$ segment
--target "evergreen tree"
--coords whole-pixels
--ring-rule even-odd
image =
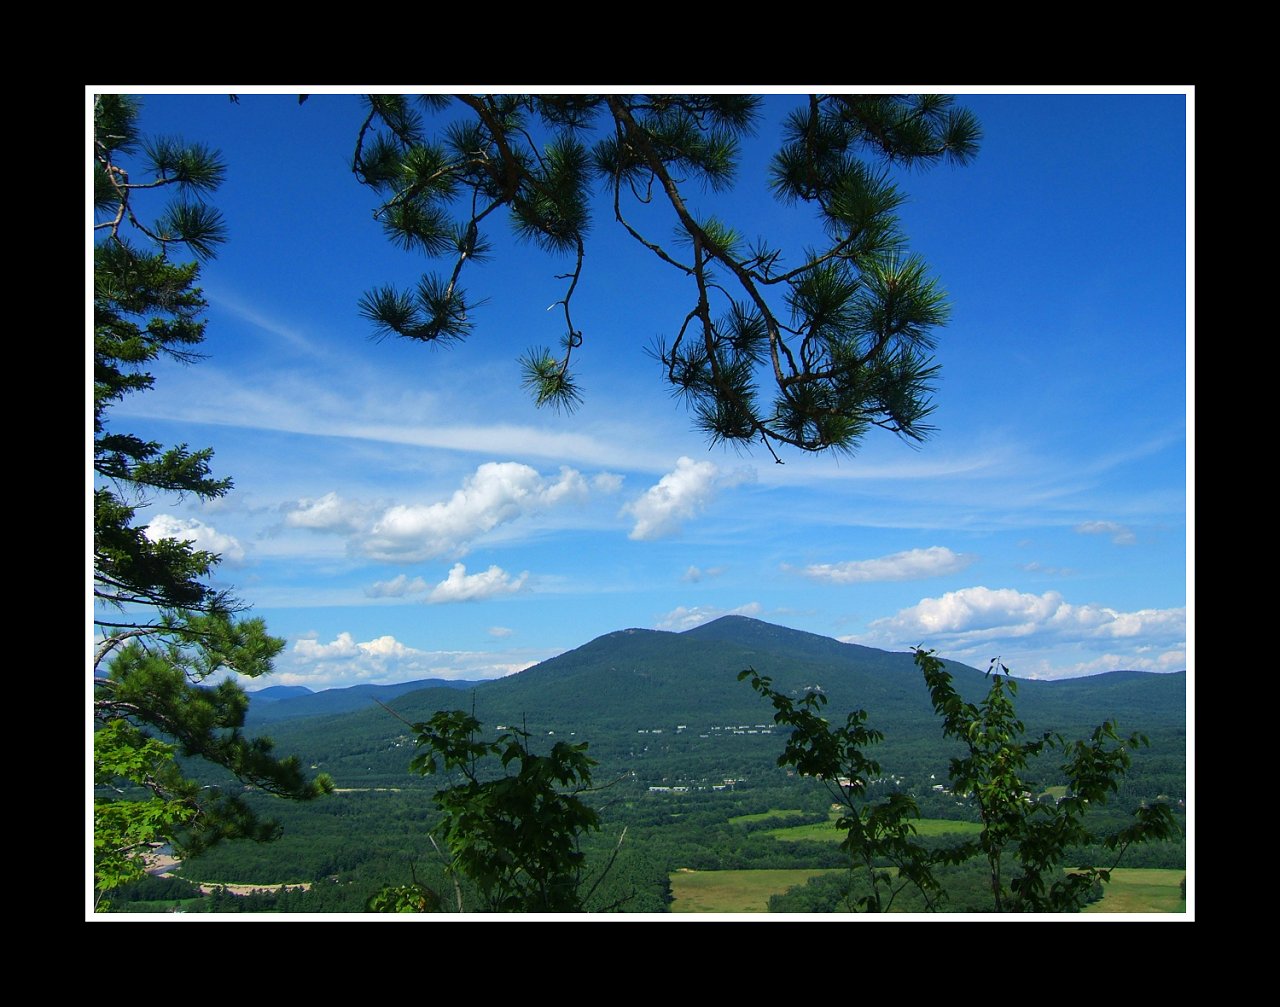
[[[169,138],[145,139],[138,130],[138,104],[125,96],[102,95],[94,101],[94,148],[90,159],[95,187],[94,312],[94,734],[95,816],[94,851],[96,898],[143,873],[143,854],[162,841],[187,854],[225,837],[272,838],[278,828],[252,814],[234,787],[204,786],[186,776],[174,757],[197,757],[230,771],[241,782],[283,796],[306,799],[332,789],[327,776],[308,781],[296,759],[277,759],[269,740],[241,734],[248,698],[233,681],[204,684],[228,670],[252,677],[266,673],[285,643],[269,635],[262,620],[242,616],[242,607],[229,593],[208,583],[219,556],[183,541],[153,533],[139,515],[155,493],[213,499],[228,493],[231,481],[211,475],[209,449],[193,450],[184,444],[168,447],[111,427],[109,409],[126,396],[152,387],[148,364],[162,357],[191,362],[203,337],[205,301],[196,285],[199,264],[171,262],[168,252],[175,247],[207,259],[225,236],[222,218],[202,197],[217,187],[226,169],[215,151]],[[171,189],[177,196],[158,216],[144,221],[136,201],[156,189]],[[148,241],[155,250],[136,247],[129,238]]]
[[[460,283],[465,266],[491,252],[484,234],[495,211],[505,210],[517,235],[573,261],[560,302],[565,331],[559,349],[533,348],[522,359],[525,381],[538,403],[571,410],[581,397],[570,363],[585,337],[573,322],[572,299],[584,272],[592,199],[599,195],[627,234],[688,280],[688,302],[674,315],[675,335],[651,347],[666,380],[713,442],[761,443],[773,454],[779,444],[811,452],[852,450],[877,426],[916,442],[927,436],[934,376],[933,330],[948,318],[946,297],[920,258],[909,253],[895,212],[905,198],[888,176],[891,168],[967,162],[976,152],[981,131],[975,118],[943,95],[815,95],[803,97],[787,121],[770,169],[770,185],[777,199],[813,210],[824,237],[820,247],[789,249],[690,208],[689,187],[718,192],[733,187],[739,139],[755,130],[761,99],[745,95],[476,95],[408,97],[373,95],[356,143],[352,169],[384,201],[375,214],[392,242],[453,263],[448,275],[425,275],[412,292],[385,286],[366,293],[360,307],[380,333],[438,345],[466,338],[475,324],[475,302]],[[446,116],[449,124],[432,136],[429,119]]]

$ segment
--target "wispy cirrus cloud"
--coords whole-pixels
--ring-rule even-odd
[[[1025,572],[1043,574],[1047,576],[1070,576],[1076,572],[1071,568],[1048,566],[1036,561],[1031,561],[1019,565],[1019,568]]]
[[[221,289],[208,289],[207,293],[210,303],[235,315],[244,321],[283,340],[295,349],[304,351],[313,356],[317,353],[316,345],[292,325],[269,316],[247,303],[230,291]]]
[[[584,466],[628,467],[661,472],[671,456],[652,444],[648,428],[621,424],[597,434],[503,421],[491,416],[468,422],[433,400],[420,411],[427,418],[406,422],[402,395],[389,395],[385,390],[358,395],[336,390],[364,362],[343,356],[324,380],[304,374],[270,373],[264,378],[202,365],[199,378],[171,380],[152,394],[130,401],[127,416],[245,428],[314,437],[337,438],[487,456],[541,458]],[[620,487],[622,477],[608,474],[598,489],[604,493]],[[381,390],[388,375],[377,371]]]
[[[387,581],[378,581],[364,590],[367,597],[402,597],[426,592],[429,586],[423,578],[417,577],[410,579],[405,573]]]
[[[803,574],[812,579],[840,584],[917,580],[959,572],[971,565],[976,557],[956,553],[945,547],[936,546],[927,548],[919,548],[872,559],[849,561],[831,564],[814,564],[804,567]]]
[[[1091,520],[1076,525],[1074,529],[1079,534],[1110,535],[1114,544],[1121,545],[1131,545],[1137,542],[1136,536],[1132,530],[1122,524],[1111,521]]]
[[[709,567],[705,569],[701,569],[695,565],[690,565],[681,576],[681,581],[691,583],[698,583],[705,579],[716,577],[722,574],[726,568],[722,566]]]

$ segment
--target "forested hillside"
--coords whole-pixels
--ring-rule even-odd
[[[798,777],[777,766],[787,732],[773,724],[773,711],[736,677],[746,666],[771,673],[777,686],[798,695],[815,687],[827,694],[832,718],[861,705],[886,738],[876,753],[886,770],[880,791],[913,793],[925,818],[974,822],[973,805],[946,789],[948,761],[959,749],[943,739],[911,656],[859,647],[741,617],[726,617],[686,633],[620,630],[509,678],[476,685],[466,692],[438,687],[404,692],[383,706],[339,715],[291,718],[272,724],[279,742],[334,778],[339,791],[326,801],[284,809],[285,835],[273,844],[229,843],[184,866],[182,874],[196,880],[272,885],[311,882],[312,892],[290,894],[276,909],[359,911],[378,886],[415,877],[446,883],[426,833],[438,819],[430,798],[442,781],[411,776],[407,766],[415,751],[409,726],[441,709],[472,708],[490,734],[510,725],[529,731],[533,749],[547,750],[557,739],[589,743],[599,792],[590,796],[605,826],[586,843],[592,861],[604,864],[627,830],[615,867],[598,891],[597,906],[656,912],[665,907],[666,878],[673,869],[840,867],[842,858],[832,842],[786,841],[770,833],[779,826],[826,822],[830,795],[819,782]],[[1063,682],[1022,682],[1020,698],[1029,731],[1077,731],[1108,718],[1151,736],[1151,748],[1138,752],[1109,816],[1146,799],[1185,802],[1185,676],[1121,673]],[[1125,862],[1132,866],[1183,866],[1181,842],[1134,849]],[[961,691],[977,696],[986,678],[976,669],[950,664]],[[1034,776],[1046,795],[1063,782],[1057,766],[1048,758]],[[762,817],[773,809],[792,809],[785,823]]]

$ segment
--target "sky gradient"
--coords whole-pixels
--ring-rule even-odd
[[[489,228],[495,254],[464,277],[472,297],[484,298],[473,337],[451,349],[377,340],[356,307],[365,290],[388,283],[408,286],[440,264],[392,246],[370,215],[376,199],[349,171],[362,106],[354,95],[240,94],[238,104],[219,93],[144,96],[141,129],[219,147],[230,172],[212,201],[226,216],[230,240],[201,273],[209,310],[203,362],[157,365],[155,389],[113,407],[111,424],[162,442],[214,447],[214,475],[233,477],[236,489],[217,502],[157,498],[144,513],[153,534],[190,539],[224,557],[217,575],[289,642],[269,683],[329,687],[434,677],[483,679],[511,673],[622,627],[682,630],[730,612],[893,651],[920,644],[982,668],[996,655],[1018,676],[1050,679],[1120,669],[1183,670],[1188,658],[1190,260],[1190,97],[1186,94],[967,94],[959,99],[980,117],[985,139],[972,165],[903,173],[905,232],[951,296],[952,322],[938,333],[937,434],[917,449],[887,434],[869,437],[855,457],[810,456],[710,448],[666,389],[645,347],[678,328],[689,296],[670,272],[617,228],[605,201],[596,208],[574,314],[585,340],[575,357],[585,402],[572,416],[537,410],[521,387],[517,358],[532,346],[557,343],[565,262],[515,239],[503,220]],[[779,119],[796,99],[777,94],[743,155],[733,193],[690,192],[698,209],[797,249],[814,230],[804,211],[771,200],[764,179]]]

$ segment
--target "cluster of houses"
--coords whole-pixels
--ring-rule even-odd
[[[658,785],[648,787],[649,793],[687,793],[692,790],[705,791],[708,787],[702,786],[693,787],[685,785],[662,786]],[[742,778],[725,778],[721,784],[711,785],[710,790],[715,791],[733,790],[737,783],[742,782]]]
[[[714,732],[743,735],[752,734],[773,734],[773,726],[768,724],[758,724],[752,725],[734,725],[712,726],[709,733],[700,733],[699,738],[710,738]],[[637,734],[663,734],[663,728],[637,729]],[[676,725],[675,733],[679,734],[687,730],[687,725]]]

